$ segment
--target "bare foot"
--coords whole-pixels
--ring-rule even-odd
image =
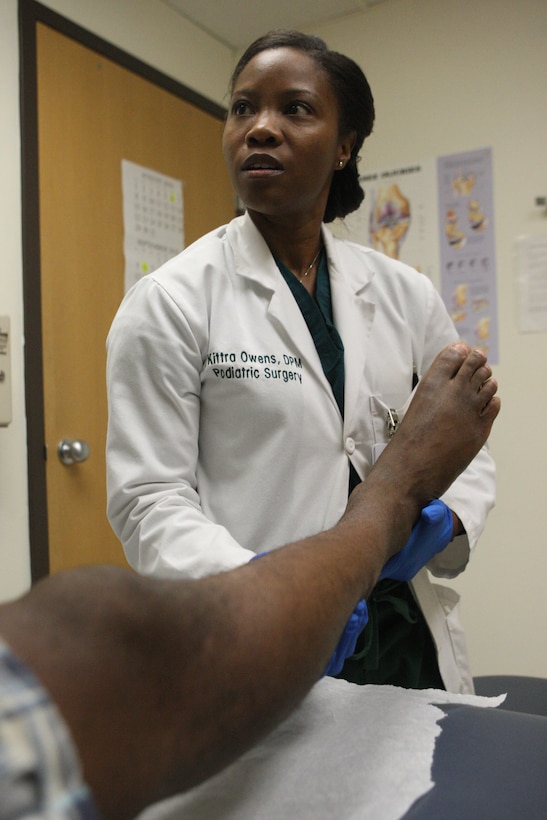
[[[441,351],[421,381],[406,414],[395,435],[384,450],[366,480],[356,487],[349,499],[345,517],[351,521],[362,516],[370,516],[362,522],[365,533],[374,519],[383,521],[389,533],[387,541],[387,558],[403,546],[423,507],[435,498],[439,498],[466,467],[486,441],[500,408],[500,399],[495,396],[497,385],[484,355],[462,343],[456,343]]]
[[[400,482],[421,506],[443,494],[474,457],[486,441],[500,409],[500,399],[496,396],[497,386],[484,354],[458,342],[440,352],[421,381],[407,412],[396,434],[377,462],[378,467],[400,477]]]

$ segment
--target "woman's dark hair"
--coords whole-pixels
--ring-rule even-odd
[[[362,144],[372,131],[375,115],[373,98],[369,84],[361,68],[351,59],[337,52],[329,50],[325,42],[317,36],[289,30],[275,30],[264,35],[253,42],[239,59],[231,78],[230,86],[231,92],[241,72],[256,55],[267,50],[279,48],[292,48],[307,54],[326,72],[338,102],[339,112],[339,133],[341,137],[355,131],[356,137],[351,156],[344,169],[334,174],[324,216],[324,222],[330,222],[338,217],[342,218],[358,208],[364,198],[364,193],[360,185],[357,165]]]

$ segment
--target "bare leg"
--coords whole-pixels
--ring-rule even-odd
[[[130,818],[155,799],[189,788],[225,766],[284,719],[319,678],[357,601],[371,590],[387,558],[402,547],[422,505],[445,489],[481,447],[500,408],[484,357],[458,345],[443,352],[422,381],[408,414],[369,478],[352,495],[347,512],[334,529],[286,547],[234,571],[196,581],[169,582],[147,579],[113,567],[89,568],[60,574],[39,584],[22,600],[0,607],[0,632],[47,687],[70,727],[84,765],[84,774],[105,817]]]

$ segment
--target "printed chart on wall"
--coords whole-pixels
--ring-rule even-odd
[[[491,148],[437,158],[441,276],[441,294],[462,339],[472,346],[487,352],[490,363],[498,363],[498,344],[496,272]]]
[[[143,276],[156,269],[167,260],[180,252],[184,246],[184,228],[183,187],[182,182],[126,160],[122,160],[122,177],[124,232],[125,274],[124,285],[126,291]]]
[[[539,236],[520,237],[517,241],[517,273],[519,320],[519,329],[521,333],[538,332],[547,332],[547,235]]]
[[[439,263],[436,194],[436,171],[434,159],[405,166],[372,171],[360,176],[360,182],[365,194],[365,200],[359,209],[345,218],[343,227],[335,226],[335,232],[341,237],[349,235],[352,240],[380,251],[393,258],[401,260],[429,276],[434,282],[438,274]]]

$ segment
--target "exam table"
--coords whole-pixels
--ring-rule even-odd
[[[395,687],[359,686],[327,677],[318,683],[295,713],[260,744],[222,772],[190,792],[149,808],[138,820],[516,820],[543,820],[547,815],[547,680],[526,678],[477,679],[478,696],[461,696],[435,690],[423,692]]]
[[[475,688],[478,695],[492,696],[507,693],[506,700],[495,709],[483,709],[468,705],[445,704],[440,708],[446,713],[440,724],[442,731],[436,742],[432,768],[433,789],[419,799],[404,816],[404,820],[506,820],[544,820],[547,816],[547,679],[513,676],[489,676],[475,679]]]

